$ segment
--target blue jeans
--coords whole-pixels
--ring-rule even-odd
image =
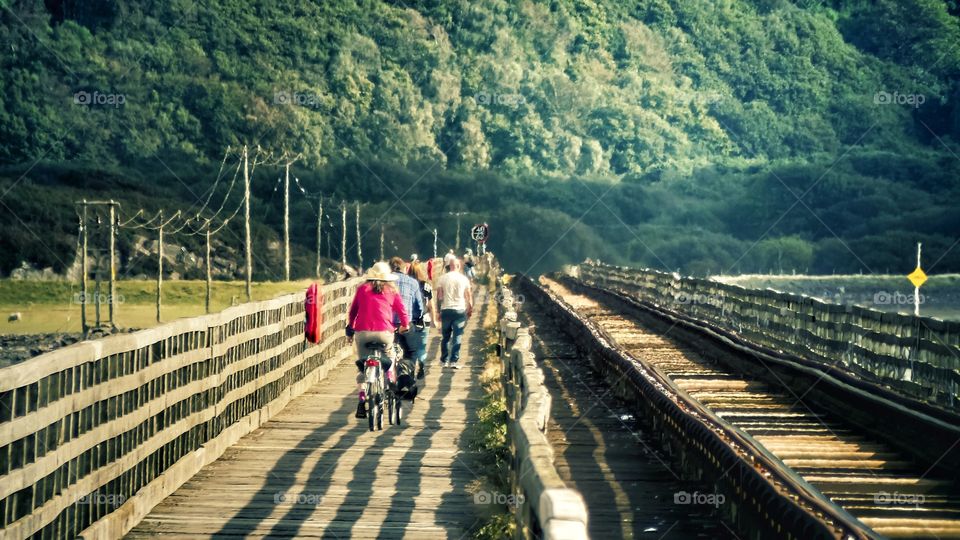
[[[442,336],[441,345],[441,361],[448,361],[455,364],[459,361],[462,337],[466,323],[466,315],[465,311],[450,310],[441,310],[441,317]]]
[[[425,326],[422,331],[412,326],[409,332],[399,335],[405,358],[410,358],[416,360],[422,367],[426,358],[427,350],[427,342],[429,326]]]

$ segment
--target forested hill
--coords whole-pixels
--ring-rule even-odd
[[[923,240],[937,271],[960,270],[960,249],[950,251],[960,227],[955,205],[960,198],[960,34],[955,3],[938,0],[650,0],[266,2],[253,0],[167,1],[0,0],[3,44],[0,104],[0,187],[17,184],[3,199],[14,212],[0,215],[4,229],[43,228],[52,251],[71,250],[76,241],[71,199],[88,190],[112,193],[134,186],[156,206],[190,205],[210,184],[226,147],[250,143],[304,154],[295,172],[309,189],[389,206],[413,186],[393,212],[399,250],[426,250],[429,227],[449,228],[448,210],[469,210],[495,227],[492,243],[515,270],[543,270],[587,256],[698,273],[766,270],[896,272],[909,269],[914,242]],[[0,269],[7,271],[25,257],[34,264],[60,266],[23,230],[4,235],[0,247],[14,254]],[[261,242],[268,242],[276,226],[275,169],[259,179]],[[307,229],[295,237],[305,253],[311,246]],[[41,193],[47,212],[17,212],[35,206]],[[296,219],[309,221],[308,207],[299,203]]]

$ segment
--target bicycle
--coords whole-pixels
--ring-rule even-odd
[[[393,360],[388,378],[389,383],[386,395],[387,401],[388,421],[390,425],[401,425],[402,417],[402,400],[399,396],[397,390],[397,365],[403,355],[402,348],[395,338],[391,348]]]
[[[373,352],[363,359],[364,373],[364,389],[369,431],[382,430],[383,407],[386,406],[389,425],[400,425],[402,417],[402,400],[396,395],[395,386],[395,359],[402,355],[402,350],[396,342],[391,346],[392,355],[386,357],[390,364],[384,369],[384,361],[387,350],[387,344],[380,342],[368,342],[365,347]],[[386,377],[383,373],[386,368]]]
[[[367,412],[369,431],[382,430],[382,407],[386,391],[383,373],[383,355],[386,351],[386,344],[379,342],[368,342],[365,347],[373,352],[363,359],[364,375],[364,394]]]

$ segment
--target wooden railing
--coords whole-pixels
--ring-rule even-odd
[[[531,338],[528,332],[517,320],[517,305],[511,291],[499,282],[497,296],[502,309],[499,348],[504,366],[504,389],[509,417],[508,430],[513,460],[511,474],[511,483],[514,491],[518,538],[571,539],[586,539],[588,518],[585,503],[579,492],[566,486],[554,466],[553,449],[546,437],[551,408],[551,397],[544,383],[544,377],[531,350]]]
[[[304,340],[304,294],[294,294],[226,309],[220,313],[180,320],[138,332],[79,343],[0,370],[0,536],[12,538],[121,537],[155,505],[241,437],[255,429],[320,378],[349,353],[342,330],[357,279],[323,286],[323,325],[321,342],[315,346]]]
[[[624,268],[588,262],[578,266],[579,277],[586,282],[618,290],[661,308],[701,320],[736,334],[753,343],[832,366],[837,365],[862,377],[890,387],[906,395],[951,408],[960,407],[960,322],[889,313],[858,306],[828,304],[807,296],[768,290],[748,289],[739,286],[655,271]]]

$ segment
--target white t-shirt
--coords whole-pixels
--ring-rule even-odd
[[[466,276],[458,271],[450,271],[441,276],[437,284],[437,288],[442,298],[440,302],[440,310],[450,310],[465,311],[467,306],[466,301],[466,294],[470,287],[470,282]]]

